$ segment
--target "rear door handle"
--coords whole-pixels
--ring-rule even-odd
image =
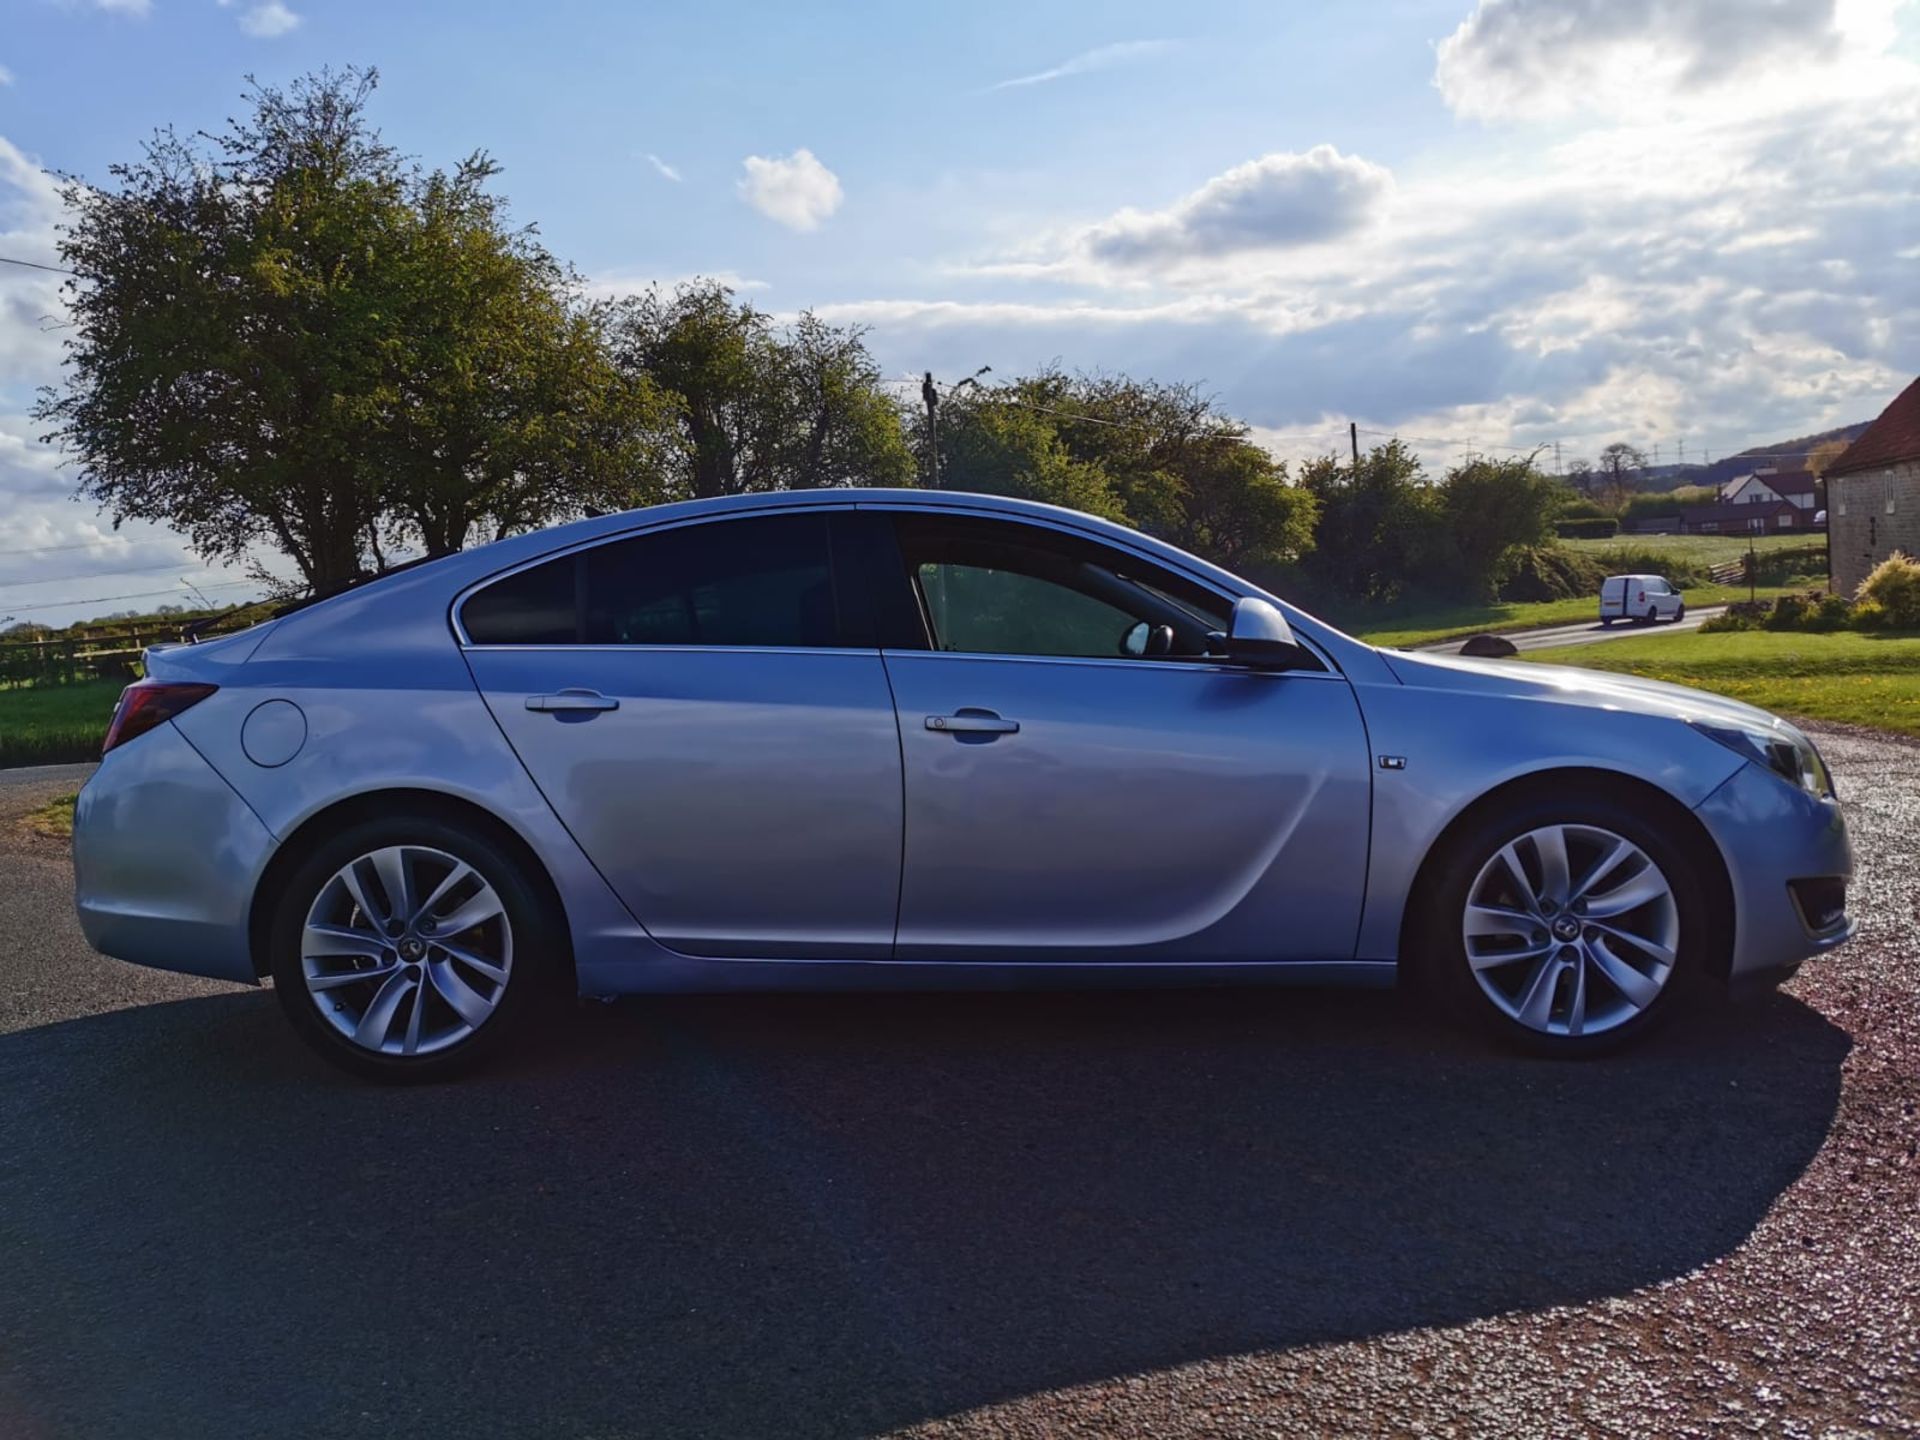
[[[925,725],[928,730],[951,733],[994,734],[1012,734],[1020,732],[1020,724],[1016,721],[1004,719],[991,712],[964,710],[952,715],[930,715],[925,718]]]
[[[546,712],[612,711],[619,707],[619,699],[582,689],[569,689],[553,694],[528,696],[525,702],[527,710]]]

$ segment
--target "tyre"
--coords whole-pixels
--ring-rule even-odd
[[[1459,1018],[1504,1043],[1538,1054],[1572,1057],[1603,1053],[1633,1042],[1662,1023],[1703,971],[1713,921],[1705,882],[1690,855],[1633,803],[1581,788],[1564,796],[1538,795],[1484,814],[1452,838],[1418,901],[1424,967],[1430,988]]]
[[[1677,608],[1672,620],[1673,623],[1677,624],[1684,620],[1686,613],[1686,608],[1683,601]]]
[[[1609,630],[1614,622],[1613,617],[1602,616],[1599,621],[1601,628]]]
[[[551,995],[562,957],[552,954],[550,938],[566,932],[515,856],[489,835],[434,817],[393,817],[358,822],[325,841],[294,870],[277,901],[270,933],[270,967],[277,996],[294,1029],[328,1060],[360,1076],[392,1082],[435,1080],[458,1074],[506,1047]]]

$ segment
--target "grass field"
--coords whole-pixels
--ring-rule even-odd
[[[1742,535],[1621,535],[1603,539],[1563,539],[1559,544],[1598,557],[1611,550],[1626,549],[1655,552],[1709,566],[1739,559],[1748,553],[1749,537]],[[1758,552],[1824,545],[1825,536],[1818,532],[1752,536],[1753,547]]]
[[[73,684],[0,688],[0,768],[97,759],[122,681],[88,681]]]
[[[1650,636],[1527,654],[1528,660],[1624,672],[1716,692],[1787,715],[1871,726],[1920,736],[1920,635],[1882,636],[1846,632],[1807,634],[1749,631]]]

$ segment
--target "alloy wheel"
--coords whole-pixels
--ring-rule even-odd
[[[1655,1004],[1673,974],[1679,937],[1679,912],[1671,882],[1645,851],[1624,837],[1598,826],[1565,823],[1532,830],[1501,847],[1484,863],[1469,890],[1462,925],[1467,961],[1482,992],[1505,1016],[1538,1033],[1571,1037],[1601,1034],[1627,1023]]]
[[[307,990],[326,1022],[357,1046],[383,1055],[430,1055],[466,1040],[495,1013],[506,993],[512,969],[512,932],[504,905],[496,891],[472,866],[443,850],[402,844],[368,852],[343,866],[318,890],[301,931],[301,966]]]

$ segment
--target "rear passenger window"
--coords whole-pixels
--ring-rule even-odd
[[[586,639],[589,644],[801,647],[833,647],[837,631],[827,516],[808,514],[712,522],[602,546],[586,553],[587,581]]]
[[[463,607],[460,618],[471,643],[490,645],[539,645],[577,643],[577,607],[574,557],[568,557],[512,574],[471,597]]]
[[[827,515],[803,514],[708,522],[610,543],[508,577],[467,600],[461,616],[471,643],[793,647],[828,648],[839,642]]]

